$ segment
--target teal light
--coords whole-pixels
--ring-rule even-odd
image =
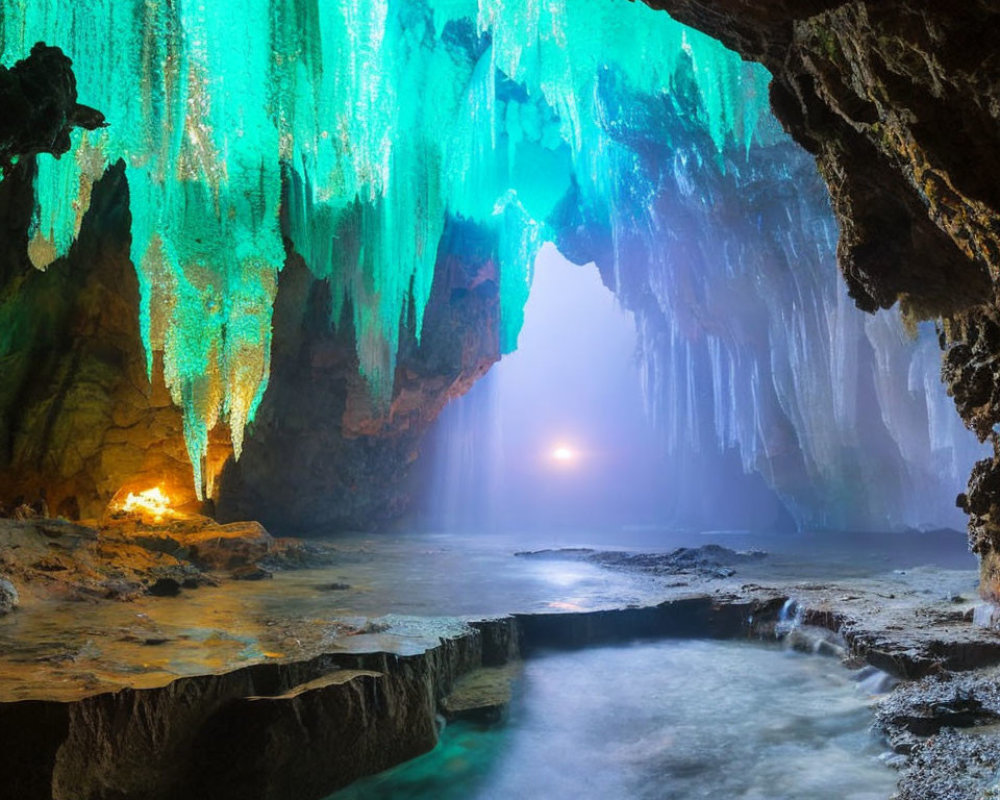
[[[571,189],[611,227],[642,214],[640,197],[628,208],[616,208],[617,189],[634,174],[639,156],[624,135],[642,127],[640,98],[669,101],[679,63],[688,60],[700,103],[693,112],[719,152],[734,143],[748,148],[767,112],[767,72],[645,5],[617,0],[130,0],[0,0],[0,60],[10,64],[39,40],[62,47],[73,60],[81,101],[105,111],[111,127],[80,136],[76,148],[60,160],[40,156],[31,255],[39,269],[66,253],[78,231],[93,181],[120,158],[126,162],[132,215],[132,254],[141,290],[141,328],[150,370],[153,351],[162,351],[166,383],[184,414],[187,443],[199,488],[209,432],[220,419],[230,426],[236,456],[268,382],[272,303],[285,254],[279,219],[283,179],[287,182],[287,236],[317,277],[330,279],[335,299],[334,322],[349,300],[362,371],[381,400],[391,396],[400,326],[411,308],[419,337],[441,235],[448,215],[473,220],[496,235],[500,277],[502,351],[516,348],[536,250],[549,236],[554,210]],[[621,90],[600,90],[610,80]]]

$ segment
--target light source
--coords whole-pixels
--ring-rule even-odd
[[[130,492],[120,507],[120,511],[148,516],[152,516],[155,522],[160,522],[166,516],[172,514],[169,497],[158,486],[138,493]]]

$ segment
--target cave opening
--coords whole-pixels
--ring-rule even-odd
[[[539,250],[517,350],[501,359],[468,393],[448,404],[431,431],[421,470],[423,507],[417,523],[428,530],[461,533],[517,534],[539,546],[555,543],[667,546],[673,529],[792,532],[796,522],[759,476],[745,474],[738,453],[722,450],[708,461],[707,473],[695,475],[691,463],[678,470],[679,453],[671,452],[669,432],[654,421],[643,358],[635,314],[625,310],[594,264],[573,265],[549,242]]]
[[[431,750],[429,757],[348,791],[410,797],[504,792],[632,797],[661,791],[833,796],[931,798],[988,797],[1000,772],[997,617],[998,329],[993,282],[999,225],[993,186],[1000,78],[992,48],[1000,18],[986,3],[959,12],[915,0],[894,11],[865,0],[741,3],[710,0],[368,0],[96,0],[0,0],[0,198],[0,795],[22,798],[315,798]],[[747,769],[714,765],[700,711],[745,722],[730,747]],[[619,681],[611,706],[581,702]],[[779,736],[769,718],[778,705],[790,722]],[[538,758],[539,740],[569,759]],[[958,774],[955,753],[980,766]],[[617,726],[611,745],[590,735]],[[714,673],[721,684],[683,684]],[[864,731],[873,712],[881,740]]]

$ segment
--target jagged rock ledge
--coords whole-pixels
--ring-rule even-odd
[[[96,693],[69,702],[39,699],[0,703],[0,772],[12,797],[76,800],[215,798],[321,798],[345,785],[430,750],[437,741],[437,716],[458,680],[479,670],[507,665],[542,648],[576,647],[653,637],[774,638],[789,597],[777,591],[755,588],[743,594],[681,597],[657,605],[580,613],[522,614],[467,623],[459,634],[442,637],[436,645],[412,656],[386,653],[328,653],[304,660],[262,663],[231,671],[180,678],[161,687]],[[896,647],[846,615],[824,609],[802,608],[802,623],[844,632],[850,659],[870,662],[903,678],[1000,663],[1000,646],[968,651],[962,643]],[[906,752],[922,757],[924,745],[910,741]]]
[[[580,614],[524,615],[469,623],[465,632],[416,655],[368,654],[328,654],[300,662],[264,663],[224,673],[180,678],[161,688],[104,692],[69,702],[34,700],[0,703],[0,769],[7,790],[22,800],[37,798],[206,798],[320,798],[364,775],[375,773],[431,749],[436,742],[438,705],[459,678],[478,668],[502,665],[541,646],[578,646],[649,636],[751,636],[775,621],[782,604],[781,598],[718,603],[705,596],[648,607]]]

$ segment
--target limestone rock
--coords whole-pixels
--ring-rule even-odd
[[[947,351],[944,375],[964,421],[982,438],[996,439],[993,428],[1000,419],[1000,374],[994,365],[1000,353],[998,332],[1000,276],[1000,83],[995,44],[1000,31],[1000,7],[985,1],[949,5],[928,0],[879,3],[862,0],[812,0],[808,2],[721,0],[645,0],[767,66],[775,76],[770,92],[773,111],[796,140],[816,157],[841,228],[837,260],[857,307],[870,312],[897,304],[911,320],[941,317],[941,344]],[[1000,530],[989,511],[1000,484],[1000,462],[995,458],[977,466],[968,491],[958,503],[971,514],[970,533],[974,549],[983,557],[983,594],[1000,601],[1000,572],[994,552],[1000,549]]]
[[[99,111],[77,103],[76,81],[71,67],[72,63],[59,48],[38,43],[33,47],[29,56],[8,68],[0,66],[0,104],[5,110],[0,122],[0,171],[6,174],[15,159],[45,152],[58,156],[71,149],[70,132],[75,126],[91,130],[104,125],[104,117]]]
[[[249,579],[266,577],[271,574],[257,563],[274,550],[272,537],[258,523],[235,523],[224,527],[203,516],[183,520],[177,519],[158,527],[145,527],[134,519],[118,519],[111,525],[97,529],[58,520],[0,520],[0,566],[8,576],[16,576],[26,603],[38,598],[79,600],[110,599],[128,602],[145,594],[170,597],[206,585],[217,585],[222,573],[231,573],[229,577]],[[0,614],[10,610],[9,596],[17,603],[17,594],[10,582],[0,578]]]

